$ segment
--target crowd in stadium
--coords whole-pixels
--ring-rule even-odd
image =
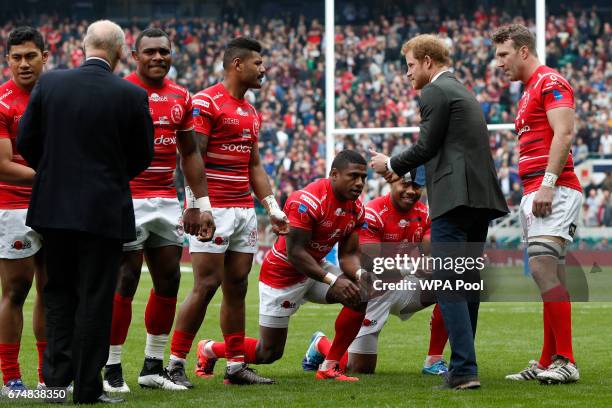
[[[266,49],[267,80],[260,92],[249,96],[263,116],[260,148],[265,168],[274,181],[282,202],[292,192],[325,173],[323,25],[321,21],[302,18],[271,19],[254,26],[240,19],[233,22],[221,22],[195,18],[182,20],[155,21],[151,24],[169,31],[174,44],[174,66],[170,75],[194,93],[217,82],[222,74],[222,49],[229,39],[239,35],[250,35],[261,41]],[[437,31],[449,45],[455,72],[477,96],[489,124],[511,123],[522,91],[520,82],[509,83],[495,65],[490,35],[500,24],[515,21],[535,29],[534,21],[511,16],[494,8],[486,10],[481,7],[472,15],[462,15],[456,19],[440,19],[436,9],[417,9],[414,15],[381,16],[370,20],[364,15],[355,16],[355,10],[343,8],[341,18],[348,23],[336,26],[336,127],[375,127],[416,126],[420,121],[416,93],[405,78],[405,65],[400,54],[401,43],[407,38],[420,32]],[[607,88],[612,78],[612,27],[604,14],[592,9],[548,17],[546,25],[547,43],[547,64],[559,70],[571,83],[575,92],[577,116],[574,160],[577,165],[592,153],[612,155],[609,110],[610,96]],[[80,66],[84,58],[80,42],[88,22],[42,16],[36,24],[44,35],[51,55],[46,69]],[[517,169],[518,153],[514,131],[490,132],[490,144],[503,191],[510,205],[517,205],[522,194]],[[611,175],[603,183],[587,187],[583,221],[586,226],[612,225]],[[371,145],[386,154],[395,153],[411,145],[418,135],[349,135],[336,141],[336,149],[353,148],[365,154]],[[368,181],[366,200],[384,193],[385,183],[375,174]],[[134,63],[126,58],[117,70],[123,77],[133,70]],[[125,30],[130,47],[141,28],[135,25]],[[0,30],[3,39],[17,23],[8,21]],[[7,80],[10,74],[5,63],[0,74],[0,80]],[[2,43],[0,53],[6,54]]]

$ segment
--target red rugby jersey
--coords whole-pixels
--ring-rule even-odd
[[[515,122],[519,145],[519,174],[523,183],[525,194],[537,191],[540,186],[547,166],[552,139],[554,134],[546,115],[548,110],[560,107],[574,108],[574,96],[573,91],[567,80],[556,71],[542,64],[533,74],[526,85],[518,107],[518,112]],[[567,187],[582,191],[579,181],[574,172],[572,155],[570,150],[568,158],[558,179],[556,185]]]
[[[176,168],[177,151],[176,144],[176,131],[188,131],[193,129],[192,108],[191,98],[188,90],[165,78],[161,88],[150,87],[141,81],[135,72],[124,78],[146,90],[149,98],[149,107],[154,126],[154,157],[150,166],[134,179],[130,183],[133,198],[152,198],[156,197],[169,198],[176,198],[176,189],[174,183],[174,172]]]
[[[362,226],[365,220],[364,206],[360,200],[354,201],[341,201],[336,198],[333,193],[330,180],[326,178],[311,183],[304,188],[293,193],[287,200],[284,207],[284,212],[288,217],[292,228],[299,228],[312,231],[312,238],[306,250],[318,263],[331,251],[335,244]],[[272,287],[279,288],[290,286],[305,280],[306,276],[288,262],[285,236],[280,236],[265,257],[260,274],[260,281]]]
[[[196,132],[203,134],[208,136],[208,146],[204,157],[210,199],[212,206],[220,208],[235,207],[249,208],[253,207],[253,199],[251,195],[249,163],[251,153],[258,141],[261,118],[253,106],[244,99],[233,98],[221,82],[194,95],[193,102],[193,115]]]
[[[21,88],[11,79],[0,86],[0,138],[10,139],[13,152],[12,162],[28,166],[22,156],[17,152],[16,145],[16,139],[18,131],[19,120],[24,113],[28,103],[30,94]],[[21,209],[28,208],[31,192],[31,187],[27,186],[20,186],[4,183],[0,183],[0,209]]]
[[[418,200],[408,212],[399,211],[392,203],[390,194],[386,194],[385,196],[379,197],[367,203],[365,210],[365,217],[366,223],[360,231],[360,244],[375,243],[421,243],[424,237],[430,234],[430,229],[431,223],[427,206]]]

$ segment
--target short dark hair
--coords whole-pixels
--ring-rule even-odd
[[[169,36],[166,32],[161,29],[157,28],[149,27],[151,28],[147,28],[140,32],[136,39],[134,46],[134,50],[138,51],[142,38],[145,37],[153,38],[164,37],[171,43]]]
[[[343,150],[337,154],[332,163],[331,168],[335,168],[338,170],[344,170],[351,164],[355,164],[367,166],[367,163],[364,157],[359,153],[353,150]]]
[[[45,51],[45,46],[42,34],[34,28],[29,26],[21,26],[12,30],[9,34],[7,41],[6,52],[9,53],[12,46],[17,45],[21,45],[27,42],[33,42],[40,51],[43,52]]]
[[[533,55],[537,55],[536,48],[536,39],[532,32],[526,27],[520,24],[512,24],[500,28],[492,34],[492,39],[494,44],[502,44],[508,40],[513,40],[514,48],[517,50],[526,45],[528,49]]]
[[[260,42],[252,38],[248,37],[237,37],[239,38],[232,39],[227,45],[224,52],[223,61],[223,65],[224,69],[228,69],[235,58],[245,59],[250,52],[254,52],[261,53],[262,49],[262,46]]]

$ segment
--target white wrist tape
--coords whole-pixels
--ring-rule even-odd
[[[323,282],[328,284],[329,286],[333,286],[336,281],[338,277],[337,276],[333,274],[328,272],[324,277],[323,280]]]
[[[195,208],[195,203],[196,199],[190,187],[186,185],[185,188],[185,195],[186,207],[187,209],[194,208]]]
[[[547,187],[554,188],[555,185],[558,178],[559,177],[555,174],[550,172],[546,172],[543,178],[541,185]]]
[[[366,272],[364,269],[361,268],[356,271],[356,278],[358,282],[361,278],[362,274]]]
[[[193,192],[189,186],[185,186],[185,193],[186,207],[187,209],[196,208],[200,209],[201,212],[208,211],[212,211],[212,207],[208,196],[201,197],[196,199]]]
[[[268,214],[271,216],[275,216],[278,218],[284,218],[285,216],[284,212],[281,210],[273,195],[268,195],[262,200],[268,204]]]
[[[195,200],[195,204],[194,207],[200,209],[201,212],[209,211],[210,212],[212,211],[212,207],[208,196],[204,196],[199,198]]]

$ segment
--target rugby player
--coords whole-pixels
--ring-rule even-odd
[[[258,141],[261,117],[245,97],[247,90],[260,88],[265,75],[261,44],[254,39],[242,37],[229,41],[223,56],[224,80],[219,83],[196,94],[193,99],[193,117],[205,165],[213,213],[217,229],[211,242],[201,242],[195,237],[190,237],[190,250],[193,264],[194,286],[180,308],[171,343],[171,355],[168,370],[174,381],[189,388],[194,387],[185,374],[185,360],[205,316],[208,305],[220,285],[223,293],[220,322],[226,345],[225,356],[227,360],[225,383],[232,384],[271,384],[271,380],[258,375],[245,364],[245,299],[249,274],[257,247],[257,222],[251,188],[268,213],[273,230],[276,234],[286,234],[289,230],[289,221],[275,200],[268,177],[260,159]]]
[[[139,280],[144,256],[153,281],[144,316],[147,334],[143,367],[138,378],[138,384],[142,387],[170,390],[187,390],[185,386],[173,383],[163,365],[164,352],[174,318],[180,279],[180,263],[185,231],[194,236],[201,235],[200,239],[210,239],[214,230],[214,225],[210,205],[205,203],[208,196],[203,162],[194,139],[191,96],[187,90],[166,78],[172,63],[172,52],[170,39],[165,32],[157,28],[147,28],[138,35],[132,55],[136,63],[136,71],[125,78],[146,90],[149,97],[149,108],[154,124],[154,158],[150,167],[130,182],[131,186],[137,230],[137,240],[124,244],[124,252],[114,301],[109,356],[104,372],[104,391],[109,392],[130,392],[122,374],[121,351],[127,335],[132,313],[131,305]],[[187,208],[181,216],[182,209],[178,201],[174,180],[177,149],[180,155],[182,169],[188,186],[201,204],[198,208]]]
[[[366,206],[366,216],[367,228],[360,230],[359,242],[363,252],[372,258],[384,256],[393,257],[400,251],[410,251],[416,245],[422,245],[421,251],[428,252],[430,237],[430,220],[427,206],[419,201],[424,183],[424,167],[408,173],[402,178],[392,183],[390,193],[368,202]],[[378,337],[391,313],[403,320],[407,320],[416,312],[430,305],[424,295],[423,299],[418,285],[415,290],[399,290],[387,291],[369,300],[365,318],[356,338],[340,361],[340,366],[352,373],[374,373],[377,361]],[[439,375],[449,371],[442,357],[448,337],[438,304],[433,310],[430,322],[430,334],[429,351],[422,369],[422,374]],[[302,364],[304,371],[315,370],[328,353],[331,343],[323,333],[319,331],[314,333]]]
[[[23,327],[23,305],[36,275],[36,294],[33,313],[33,325],[39,359],[38,372],[39,388],[44,386],[42,375],[42,363],[46,342],[42,290],[46,281],[46,275],[43,270],[41,254],[42,242],[40,235],[25,225],[26,217],[35,171],[28,166],[15,147],[19,121],[26,109],[31,92],[43,70],[49,55],[45,48],[43,38],[40,32],[30,27],[18,27],[11,31],[8,37],[6,47],[7,53],[6,57],[12,78],[0,86],[0,279],[2,286],[2,296],[0,302],[0,367],[3,379],[2,395],[7,395],[11,391],[22,391],[27,388],[23,383],[18,359]]]
[[[568,242],[572,242],[582,202],[582,189],[574,170],[571,149],[574,134],[574,95],[570,83],[556,71],[540,63],[535,48],[535,37],[525,26],[514,24],[499,29],[492,35],[498,67],[502,69],[511,81],[521,81],[524,86],[524,92],[519,102],[515,125],[518,136],[519,172],[524,188],[524,194],[520,206],[520,220],[524,237],[528,244],[529,267],[543,299],[544,341],[539,361],[531,361],[528,367],[519,373],[506,376],[510,380],[539,380],[544,383],[569,383],[579,380],[579,371],[575,364],[572,347],[571,318],[571,306],[569,294],[565,286],[565,255]]]
[[[362,299],[358,285],[359,276],[361,272],[359,250],[359,230],[365,222],[365,210],[359,198],[365,183],[367,162],[359,153],[349,150],[339,152],[332,163],[329,177],[312,182],[304,188],[295,192],[288,198],[284,208],[291,223],[290,233],[285,237],[281,236],[266,255],[260,271],[259,293],[260,303],[259,311],[260,339],[245,338],[246,361],[258,364],[269,364],[281,358],[285,347],[290,317],[307,301],[323,304],[340,302],[344,305],[335,322],[336,335],[325,360],[318,367],[316,378],[340,381],[359,381],[354,377],[346,376],[340,368],[339,362],[361,327],[367,304]],[[200,377],[211,377],[217,359],[224,356],[229,343],[201,340],[197,349],[198,361],[196,372]],[[338,248],[339,269],[324,259],[337,242]]]

